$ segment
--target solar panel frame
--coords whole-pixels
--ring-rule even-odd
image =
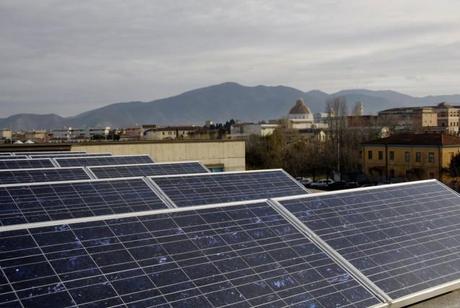
[[[44,159],[6,159],[4,160],[0,159],[0,170],[7,169],[19,169],[38,168],[49,168],[56,167],[56,166],[52,159],[46,158],[42,158]],[[17,167],[19,168],[11,168],[11,166],[6,166],[9,162],[9,165],[13,164],[13,162],[24,162],[29,165],[19,166]],[[43,162],[43,164],[46,160],[50,165],[46,166],[41,165],[35,167],[30,165],[36,162]]]
[[[341,255],[338,251],[328,244],[324,237],[317,233],[312,229],[311,229],[283,204],[283,201],[288,201],[302,199],[311,199],[326,196],[330,196],[354,193],[355,192],[370,192],[384,189],[411,186],[419,184],[426,184],[433,183],[437,184],[458,197],[460,197],[459,193],[453,190],[445,184],[434,179],[425,180],[408,182],[385,185],[358,188],[346,190],[323,192],[302,196],[292,196],[273,198],[273,202],[277,203],[293,220],[304,228],[307,228],[327,246],[331,247],[334,254],[350,263],[346,257]],[[391,303],[391,307],[404,307],[419,302],[456,290],[460,290],[460,278],[453,280],[430,287],[408,294],[394,298],[387,292],[383,291],[389,299],[388,302]],[[370,280],[359,268],[355,267],[365,277]],[[373,281],[372,284],[376,285]]]
[[[172,204],[176,207],[185,207],[208,204],[215,204],[230,203],[245,200],[251,200],[256,199],[262,201],[268,199],[266,195],[260,198],[251,198],[236,200],[230,200],[226,201],[220,200],[215,200],[207,202],[204,198],[201,198],[201,202],[196,202],[195,204],[187,205],[181,205],[176,201],[174,201],[174,198],[159,185],[156,181],[160,179],[175,178],[197,177],[204,176],[222,177],[227,175],[244,174],[268,173],[275,172],[280,172],[293,182],[296,186],[300,188],[304,194],[309,194],[310,192],[308,189],[296,180],[283,169],[266,169],[262,170],[236,171],[221,172],[215,173],[212,172],[208,173],[194,174],[174,175],[152,176],[148,177],[156,188],[159,191],[170,200]],[[220,197],[217,196],[213,199],[217,199]],[[231,198],[230,195],[226,197]],[[237,196],[231,196],[235,198]]]
[[[7,190],[13,188],[23,189],[29,187],[41,186],[45,188],[54,186],[53,191],[54,195],[52,195],[54,202],[56,198],[63,203],[61,196],[55,193],[57,187],[61,189],[66,185],[70,185],[70,188],[75,189],[74,185],[85,184],[92,185],[96,183],[118,182],[125,181],[132,181],[139,180],[143,182],[146,186],[158,200],[152,200],[156,203],[146,204],[140,204],[144,206],[160,206],[159,200],[165,209],[170,208],[170,205],[166,203],[161,195],[153,189],[148,180],[144,177],[130,177],[128,178],[104,179],[74,180],[66,181],[41,182],[20,184],[8,184],[0,185],[0,191],[5,189]],[[106,208],[91,208],[87,203],[83,203],[82,207],[69,209],[66,204],[62,204],[67,212],[71,213],[73,211],[77,212],[85,210],[98,211],[98,213],[93,214],[95,217],[107,215],[99,211],[104,211],[108,208],[112,209],[111,207],[115,205],[104,201],[102,206]],[[17,225],[20,226],[32,224],[35,222],[28,222],[10,223],[6,224],[2,220],[4,215],[8,214],[12,216],[11,218],[5,217],[8,219],[13,219],[15,214],[4,211],[0,207],[0,228]],[[51,212],[56,215],[55,208],[45,209],[43,204],[39,204],[43,213],[49,216]],[[18,207],[11,194],[9,194],[10,197],[9,202],[13,201],[18,211],[22,216],[16,219],[28,219],[24,216],[24,212]],[[74,202],[73,207],[78,206],[77,201],[81,201],[85,198],[92,197],[85,194],[86,195],[80,195],[80,199],[72,199]],[[62,220],[71,219],[70,217],[65,219],[59,219],[43,220],[38,223],[44,223],[56,220]],[[34,194],[31,198],[40,199],[44,197]],[[102,198],[99,191],[91,187],[92,191],[97,192],[99,197]],[[154,211],[161,210],[161,208],[154,209],[150,209],[147,211]],[[131,208],[127,199],[123,206],[128,204]],[[130,209],[127,213],[137,212]],[[76,191],[75,195],[80,194],[80,191]],[[142,198],[138,197],[137,199],[138,203]],[[41,214],[39,210],[33,213]],[[30,202],[30,198],[24,201]],[[55,207],[60,205],[53,204],[54,208]],[[24,199],[25,194],[20,197]],[[6,201],[4,200],[4,206],[6,206]],[[137,207],[139,204],[133,204]],[[98,201],[99,206],[102,204]],[[70,189],[67,187],[63,189]],[[140,191],[136,191],[137,194]],[[104,197],[108,197],[105,194]],[[28,211],[27,214],[31,214]],[[88,217],[93,217],[92,215]]]
[[[199,164],[203,169],[207,173],[211,173],[208,168],[205,167],[201,162],[197,161],[182,161],[178,162],[159,162],[155,163],[137,164],[131,164],[113,165],[91,166],[87,167],[96,178],[113,178],[117,177],[113,175],[105,177],[102,173],[97,174],[97,170],[108,168],[138,167],[147,166],[175,165],[192,164]],[[180,173],[161,174],[156,175],[152,174],[140,174],[124,175],[124,177],[139,176],[160,176],[164,175],[195,174],[200,174],[204,172],[190,173],[186,173],[182,172]]]
[[[13,156],[14,155],[24,155],[41,154],[63,154],[68,153],[83,154],[87,152],[83,151],[26,151],[24,152],[11,152]]]
[[[52,167],[54,168],[35,168],[13,169],[0,169],[0,187],[3,185],[12,184],[16,183],[17,184],[21,184],[21,183],[25,184],[34,183],[42,183],[57,182],[56,180],[52,181],[37,181],[37,180],[25,182],[14,182],[6,183],[2,181],[1,175],[8,172],[24,172],[24,173],[29,171],[32,172],[47,170],[52,171],[61,172],[64,170],[82,170],[85,174],[86,175],[88,180],[92,178],[89,172],[83,167],[70,167],[58,168]],[[69,179],[72,180],[80,180],[77,178],[73,179]],[[85,179],[81,178],[79,179],[83,180]],[[65,181],[67,180],[62,180]]]
[[[138,279],[142,279],[144,274],[148,277],[152,276],[156,285],[153,286],[155,290],[161,290],[166,288],[171,291],[165,293],[161,293],[163,298],[167,300],[166,304],[174,303],[178,305],[187,303],[190,305],[186,300],[198,297],[206,296],[207,306],[218,307],[232,305],[236,303],[243,304],[244,307],[266,304],[281,304],[280,301],[285,300],[290,301],[294,304],[300,305],[310,303],[314,306],[320,299],[324,300],[328,303],[343,304],[342,300],[345,299],[351,301],[347,307],[371,307],[377,308],[389,306],[385,303],[381,302],[381,300],[358,281],[344,268],[338,264],[326,253],[314,243],[284,217],[277,212],[271,204],[263,204],[285,223],[277,225],[271,216],[264,216],[263,210],[255,213],[254,219],[247,218],[246,214],[235,212],[236,217],[226,215],[229,209],[235,211],[239,210],[244,211],[245,207],[248,211],[258,211],[256,205],[259,201],[245,201],[222,205],[207,205],[203,207],[195,208],[179,208],[137,213],[117,214],[113,215],[83,218],[78,218],[40,223],[36,223],[20,226],[8,226],[0,227],[0,233],[5,233],[6,236],[31,237],[34,241],[28,246],[34,245],[41,248],[36,254],[46,257],[41,261],[37,260],[36,262],[46,262],[48,266],[52,266],[54,274],[58,277],[69,274],[76,273],[66,269],[64,270],[56,268],[56,264],[60,264],[57,259],[66,257],[57,255],[51,245],[65,245],[66,235],[59,236],[52,236],[53,242],[48,245],[42,250],[39,243],[45,241],[41,235],[56,233],[58,235],[62,232],[74,234],[74,239],[68,240],[94,241],[105,236],[99,236],[92,239],[91,235],[81,239],[82,230],[93,228],[109,228],[113,233],[117,241],[121,243],[122,247],[118,248],[119,252],[128,251],[128,258],[134,259],[135,267],[131,269],[123,271],[123,268],[115,264],[118,258],[113,261],[106,262],[105,259],[93,258],[99,254],[105,254],[108,258],[113,259],[113,256],[117,249],[116,247],[113,254],[106,250],[100,249],[93,244],[93,248],[84,245],[84,256],[89,256],[96,265],[100,272],[92,275],[95,277],[101,275],[109,282],[108,285],[118,290],[114,285],[117,281],[132,280],[128,271],[136,270],[138,267],[142,269],[138,275],[132,278]],[[243,233],[254,241],[256,245],[244,244],[240,241],[232,241],[224,240],[224,246],[220,242],[216,247],[212,244],[201,247],[196,242],[197,252],[203,252],[209,250],[210,256],[216,254],[215,258],[208,259],[207,261],[201,260],[192,261],[196,257],[185,255],[182,251],[178,252],[171,251],[174,247],[169,244],[176,243],[180,243],[181,238],[174,239],[175,235],[166,229],[162,230],[167,226],[161,226],[158,231],[156,225],[156,219],[166,219],[175,221],[180,230],[187,229],[188,231],[179,233],[185,236],[184,240],[191,241],[200,240],[189,236],[187,232],[199,234],[208,242],[208,237],[206,231],[208,229],[219,238],[222,236],[230,236],[231,230],[235,227],[242,230]],[[143,255],[140,258],[133,254],[132,250],[140,247],[131,242],[139,241],[140,242],[148,240],[147,236],[138,236],[135,232],[142,232],[133,227],[135,223],[139,223],[157,243],[161,244],[166,254],[165,260],[158,263],[145,263],[147,255]],[[220,266],[228,267],[227,262],[234,260],[235,256],[220,255],[217,248],[227,246],[231,247],[230,253],[236,253],[238,259],[246,260],[246,257],[251,258],[252,254],[266,254],[273,260],[259,259],[255,255],[253,260],[259,262],[252,265],[248,263],[245,265],[254,273],[246,273],[244,268],[237,264],[235,268],[223,270]],[[229,288],[236,290],[242,294],[249,292],[249,297],[232,302],[215,305],[212,299],[212,294],[216,295]],[[220,287],[219,281],[211,277],[205,275],[193,277],[191,272],[194,268],[198,269],[203,266],[214,268],[218,266],[220,274],[216,276],[230,275],[224,280],[232,285],[225,288]],[[282,240],[277,244],[276,239],[274,243],[269,240],[272,236],[263,236],[259,237],[258,228],[252,229],[245,229],[244,225],[253,223],[259,226],[263,225],[267,227],[271,230],[278,227],[280,233],[269,231]],[[251,287],[244,292],[241,288],[249,286],[260,281],[271,289],[269,296],[274,296],[280,298],[276,301],[270,298],[266,299],[264,293],[258,294],[253,294],[253,292],[261,292],[257,290],[253,291]],[[294,245],[300,245],[300,240],[304,244],[310,247],[307,251],[301,253],[295,258],[284,255],[285,249],[292,251]],[[199,224],[196,222],[189,223],[189,217],[197,216],[199,218],[204,219],[206,214],[207,219],[212,219],[208,224]],[[193,283],[193,289],[186,290],[181,288],[181,284],[186,283],[179,279],[184,272],[186,276],[186,280]],[[287,278],[297,274],[298,272],[304,281],[297,282],[297,285],[289,285]],[[161,282],[161,273],[167,273],[169,279],[174,279],[173,285],[169,285]],[[138,292],[127,293],[116,292],[108,295],[114,297],[121,298],[131,294],[140,293]],[[213,213],[219,214],[225,212],[225,216],[232,217],[229,221],[215,217]],[[65,285],[64,289],[68,291],[68,278],[63,277],[59,284]],[[134,302],[122,302],[122,304],[133,304],[145,299],[145,295],[139,299],[134,299]],[[202,233],[193,226],[199,226],[214,225],[211,227],[206,227]],[[307,272],[311,270],[316,273],[314,277],[302,276]],[[197,285],[196,282],[209,278],[213,279],[207,283]],[[308,292],[316,292],[311,294],[307,295],[305,290],[298,290],[302,286],[305,288],[312,288]],[[5,271],[11,274],[12,270],[11,263],[5,267]],[[363,292],[368,296],[365,298],[361,298],[354,292]],[[21,292],[20,288],[23,284],[19,288],[14,290],[18,294],[28,292],[27,285],[25,290]],[[86,276],[79,275],[75,280],[87,281]],[[168,266],[162,267],[163,262],[176,264],[172,267]],[[17,286],[18,281],[9,279],[7,284],[12,285],[14,281]],[[35,301],[38,295],[31,293],[38,292],[34,290],[27,296],[34,296]],[[302,259],[303,264],[297,264],[295,259],[299,259],[299,255]],[[144,270],[150,267],[155,267],[158,266],[159,270]],[[23,268],[21,263],[18,263],[12,266],[18,268]],[[127,229],[120,228],[125,224],[133,226]],[[224,228],[228,225],[230,230],[212,231]],[[62,289],[52,289],[51,293],[55,292],[57,293],[62,291]],[[93,282],[95,287],[102,282],[98,280]],[[316,260],[318,252],[322,255],[321,259]],[[279,252],[279,259],[271,253]],[[194,290],[200,291],[198,294],[189,294]],[[169,274],[176,271],[177,267],[178,276]],[[179,298],[172,297],[172,303],[170,299],[174,294],[178,294]],[[123,260],[116,264],[125,264],[128,262]],[[77,303],[77,306],[87,304],[89,302]],[[91,225],[91,222],[100,222],[96,225]],[[320,281],[326,284],[314,285]],[[256,249],[253,253],[254,247],[259,247],[263,250]],[[12,303],[19,298],[17,297],[9,302]],[[275,265],[269,266],[270,262],[275,262]],[[36,275],[33,279],[38,279],[41,277]],[[254,276],[252,280],[247,280],[250,276]],[[24,231],[20,233],[12,233],[15,231]],[[243,276],[239,276],[238,272],[242,272]],[[164,242],[160,238],[168,239]],[[240,248],[233,248],[233,244]],[[295,276],[294,280],[298,280],[298,276]],[[340,297],[333,297],[336,293]],[[37,236],[42,238],[37,241]],[[341,271],[335,272],[334,268]],[[113,227],[117,228],[121,231],[117,231]],[[242,239],[243,243],[248,239]],[[188,252],[190,248],[184,248]],[[311,248],[316,252],[310,252]],[[339,273],[345,273],[344,277]],[[324,307],[320,303],[318,307]],[[217,298],[218,304],[221,299]],[[182,253],[186,258],[180,256]],[[262,302],[267,299],[269,302]],[[298,241],[295,236],[299,236]],[[172,238],[172,243],[168,238]],[[268,250],[262,248],[266,246]],[[83,266],[83,271],[87,268]],[[346,296],[345,291],[349,291]],[[211,287],[214,285],[219,288]],[[332,272],[328,273],[331,268]],[[351,305],[354,303],[358,306]],[[237,221],[236,225],[233,221]],[[286,226],[287,230],[282,226]],[[124,233],[126,229],[128,233]],[[143,246],[141,250],[145,250]],[[124,271],[127,275],[123,275]],[[338,275],[336,279],[334,275]],[[99,298],[96,302],[100,302]],[[302,256],[305,256],[305,261]],[[299,243],[295,244],[297,240]],[[108,264],[101,264],[103,262]],[[302,251],[304,250],[299,246]],[[30,302],[26,297],[25,299]]]
[[[28,159],[30,158],[26,155],[17,155],[13,156],[0,156],[0,160],[6,160],[23,159]]]
[[[113,159],[115,160],[119,158],[137,157],[139,158],[143,157],[145,158],[146,157],[152,161],[148,162],[134,162],[131,164],[148,163],[154,163],[154,160],[147,154],[140,154],[138,155],[115,155],[103,157],[79,157],[57,158],[52,158],[52,160],[54,160],[58,166],[62,167],[73,166],[80,166],[87,167],[107,165],[114,165],[113,163],[111,164],[96,163],[98,159]],[[93,164],[88,163],[83,165],[81,164],[77,165],[73,164],[68,164],[64,162],[67,161],[77,161],[79,160],[89,160],[87,161],[93,160]],[[126,164],[128,163],[124,163],[122,164]]]
[[[84,157],[106,157],[112,156],[112,154],[107,152],[108,153],[80,153],[72,154],[74,153],[58,154],[29,154],[28,157],[33,158],[59,158]]]

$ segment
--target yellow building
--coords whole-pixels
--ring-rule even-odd
[[[435,133],[425,133],[421,134],[403,134],[393,135],[389,137],[375,140],[364,143],[362,149],[363,173],[373,180],[382,182],[389,181],[397,181],[435,178],[441,180],[447,178],[447,172],[443,172],[449,167],[452,157],[460,153],[460,137],[445,134]]]

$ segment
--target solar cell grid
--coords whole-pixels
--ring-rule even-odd
[[[296,306],[301,307],[367,307],[380,302],[307,239],[267,204],[254,204],[230,207],[201,210],[64,225],[58,225],[33,229],[2,232],[3,248],[0,253],[0,265],[2,269],[0,283],[5,291],[0,299],[6,305],[20,304],[27,308],[35,305],[68,307],[92,305],[96,306],[163,307],[246,307],[264,305],[272,307]]]
[[[209,171],[198,162],[184,162],[182,163],[159,163],[149,164],[127,165],[108,166],[92,167],[88,167],[97,178],[117,178],[122,177],[145,176],[167,175],[174,174],[181,174],[204,173]]]
[[[458,194],[450,190],[438,182],[431,181],[405,185],[400,185],[375,189],[281,201],[282,205],[349,261],[372,281],[394,299],[427,289],[460,278],[460,198]]]
[[[7,185],[0,188],[0,221],[0,225],[7,225],[83,217],[87,217],[159,209],[168,208],[141,178],[132,178],[130,179],[108,180],[95,180],[49,183],[22,185]]]
[[[27,159],[29,158],[25,155],[8,156],[6,156],[2,155],[1,157],[0,155],[0,159],[3,160],[8,160],[23,159]]]
[[[112,156],[112,154],[108,153],[68,153],[64,154],[30,154],[29,156],[32,158],[59,158],[78,157],[101,157]]]
[[[0,170],[0,185],[6,184],[21,183],[47,182],[60,181],[79,180],[90,179],[89,175],[85,171],[83,168],[77,167],[71,168],[61,168],[29,169]]]
[[[9,159],[3,160],[5,159],[0,159],[0,169],[18,169],[39,168],[53,168],[54,166],[51,160],[49,159]]]
[[[83,151],[29,151],[27,152],[14,152],[15,155],[24,155],[43,154],[64,154],[69,153],[80,154],[87,153]]]
[[[270,170],[268,171],[224,173],[213,173],[197,175],[154,177],[151,178],[172,201],[179,207],[198,205],[260,199],[303,194],[308,192],[282,170]]]
[[[146,163],[153,163],[153,160],[147,155],[129,155],[125,156],[119,156],[97,157],[84,157],[62,158],[54,158],[57,163],[62,167],[81,166],[88,166],[111,165],[139,164]]]

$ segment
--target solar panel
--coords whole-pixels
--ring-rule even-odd
[[[76,223],[10,231],[0,233],[2,240],[0,281],[3,285],[2,303],[9,306],[78,307],[100,306],[147,307],[283,307],[366,307],[381,303],[337,264],[266,204],[259,204],[172,213]]]
[[[78,157],[101,157],[112,156],[112,154],[110,153],[76,153],[78,154],[71,153],[67,153],[65,154],[30,154],[29,156],[32,158],[59,158]]]
[[[203,165],[198,162],[183,162],[179,163],[159,163],[149,164],[127,165],[105,166],[88,167],[97,178],[115,178],[122,177],[145,176],[167,175],[176,174],[188,174],[209,172]]]
[[[281,201],[282,205],[369,278],[374,283],[394,299],[409,295],[460,278],[460,196],[436,181],[425,181],[406,185],[392,185],[385,187],[352,191],[344,193],[328,194]]]
[[[309,192],[282,170],[269,170],[267,171],[238,172],[212,173],[196,175],[171,176],[153,177],[151,178],[172,201],[179,207],[198,205],[269,198],[303,194]]]
[[[55,158],[55,160],[61,167],[82,166],[88,166],[111,165],[138,164],[147,163],[153,163],[153,160],[147,155],[129,155],[125,156],[121,156],[99,157],[85,157],[63,158]]]
[[[48,182],[59,181],[79,180],[90,179],[89,175],[85,171],[82,167],[72,167],[70,168],[65,168],[23,169],[4,170],[0,170],[0,185],[6,184],[21,183]]]
[[[0,155],[0,159],[2,160],[21,159],[27,159],[29,158],[25,155],[8,156],[6,156],[2,155],[1,157]]]
[[[29,151],[27,152],[14,152],[15,155],[26,155],[45,154],[65,154],[69,153],[76,154],[83,154],[87,152],[81,151]]]
[[[0,169],[18,169],[39,168],[50,168],[55,167],[50,159],[13,159],[15,160],[9,159],[0,159]]]
[[[160,199],[141,178],[132,178],[130,179],[74,181],[70,182],[11,185],[0,187],[0,225],[9,225],[54,220],[132,212],[166,208],[166,206]]]

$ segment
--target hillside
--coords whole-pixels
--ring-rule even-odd
[[[418,98],[392,91],[346,90],[331,94],[326,93],[316,90],[304,92],[294,88],[282,86],[261,86],[249,87],[229,82],[221,84],[192,90],[179,95],[149,102],[133,102],[117,103],[85,112],[75,116],[66,118],[53,114],[45,115],[23,114],[14,115],[0,120],[0,128],[23,129],[62,128],[67,126],[78,127],[128,127],[142,124],[153,123],[163,125],[192,124],[201,124],[208,120],[220,122],[233,118],[243,121],[255,121],[279,118],[286,114],[297,98],[302,98],[308,104],[313,112],[322,112],[325,108],[325,102],[330,98],[336,96],[345,96],[351,110],[356,101],[363,101],[366,113],[375,113],[384,109],[405,106],[417,106],[434,104],[444,101],[460,104],[460,95],[438,96],[431,96]]]

